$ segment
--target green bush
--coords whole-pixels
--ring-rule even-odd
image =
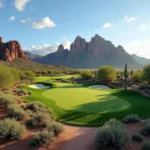
[[[150,64],[146,66],[145,66],[143,70],[143,79],[149,83],[150,83]]]
[[[12,118],[15,118],[17,120],[22,120],[26,118],[27,116],[26,112],[20,107],[16,105],[10,105],[8,108],[8,116]]]
[[[0,105],[5,105],[7,107],[10,105],[17,104],[18,103],[16,97],[12,96],[14,95],[8,94],[3,94],[0,98]]]
[[[143,138],[141,134],[137,133],[135,134],[133,134],[132,137],[133,140],[138,142],[142,142],[143,140]]]
[[[115,74],[117,74],[115,69],[109,66],[104,66],[100,68],[97,73],[97,80],[103,83],[106,83],[116,80],[117,76],[116,78],[117,75]]]
[[[48,144],[49,144],[49,143],[54,141],[54,133],[53,132],[43,131],[41,132],[40,132],[33,136],[29,142],[29,145],[32,146],[44,146]]]
[[[44,125],[46,121],[46,120],[50,119],[48,115],[44,113],[40,112],[35,113],[37,114],[33,114],[31,119],[26,121],[26,125],[31,126],[35,126]]]
[[[132,115],[127,115],[123,120],[124,123],[136,123],[141,121],[141,119],[135,114],[130,114]]]
[[[138,71],[140,72],[135,72],[132,78],[135,82],[141,82],[143,79],[143,72],[142,72]]]
[[[51,122],[46,125],[46,126],[48,130],[49,131],[53,131],[55,135],[56,136],[60,134],[62,131],[63,133],[64,128],[62,127],[64,126],[59,123],[55,122]]]
[[[6,139],[14,140],[18,140],[22,139],[24,135],[26,132],[26,128],[18,122],[13,119],[3,119],[5,120],[1,120],[0,123],[0,140],[8,140]]]
[[[7,88],[13,84],[15,80],[14,81],[14,76],[11,72],[11,70],[7,67],[1,64],[0,65],[0,88]]]
[[[124,129],[112,127],[110,126],[105,126],[101,128],[97,134],[95,138],[95,140],[94,144],[97,150],[100,150],[102,148],[106,148],[110,146],[115,149],[118,150],[122,150],[120,149],[125,148],[129,145],[130,141],[128,135]]]
[[[108,126],[117,128],[124,129],[124,128],[123,124],[119,121],[115,119],[111,119],[105,123],[104,126]]]
[[[149,136],[150,134],[150,124],[146,124],[148,125],[144,125],[144,126],[140,131],[141,134],[145,136]]]
[[[150,127],[150,119],[148,119],[144,121],[144,126],[149,125]]]
[[[142,147],[142,150],[150,150],[150,142],[145,142]]]
[[[91,79],[93,75],[92,76],[92,72],[88,71],[84,71],[81,75],[82,78],[87,79]]]

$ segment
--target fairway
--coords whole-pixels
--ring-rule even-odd
[[[111,118],[122,119],[129,114],[137,114],[143,119],[149,118],[150,116],[149,112],[150,108],[150,98],[144,96],[138,92],[130,90],[126,91],[119,89],[103,90],[105,89],[95,89],[81,85],[77,84],[65,83],[58,83],[56,79],[68,79],[73,76],[64,76],[62,77],[37,77],[35,82],[41,82],[52,83],[56,85],[52,88],[46,89],[33,89],[28,86],[30,85],[23,86],[20,88],[25,88],[33,94],[30,96],[24,97],[24,101],[29,102],[39,101],[43,103],[52,113],[52,114],[55,119],[65,123],[80,125],[89,126],[96,126],[103,125],[103,123]]]

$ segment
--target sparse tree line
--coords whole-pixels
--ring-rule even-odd
[[[128,84],[128,80],[131,80],[138,83],[144,82],[148,84],[150,83],[150,65],[145,66],[143,70],[139,70],[135,71],[131,70],[128,70],[128,66],[126,64],[125,67],[123,71],[118,71],[114,68],[110,66],[104,66],[99,69],[96,71],[82,71],[81,74],[81,78],[86,79],[86,80],[89,79],[94,78],[100,83],[107,84],[114,81],[120,81],[120,80],[124,82],[124,86],[125,90],[127,90]]]

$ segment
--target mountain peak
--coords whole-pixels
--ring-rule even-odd
[[[64,46],[62,44],[60,45],[59,46],[57,51],[60,52],[64,50]]]

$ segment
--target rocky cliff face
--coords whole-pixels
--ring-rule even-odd
[[[86,40],[79,36],[77,36],[75,40],[71,45],[69,50],[64,49],[63,45],[61,45],[59,46],[57,51],[53,53],[47,55],[43,57],[35,59],[36,62],[44,63],[45,64],[62,65],[74,68],[97,68],[104,65],[109,65],[120,68],[120,67],[124,67],[124,66],[126,63],[133,67],[139,66],[138,65],[132,57],[126,52],[122,46],[115,47],[111,42],[106,40],[98,35],[96,35],[92,38],[91,38],[90,42],[86,42]]]
[[[0,59],[6,61],[11,61],[18,58],[21,58],[25,60],[28,60],[28,55],[27,57],[26,53],[23,52],[20,44],[18,41],[12,41],[4,43],[2,37],[0,37]]]

